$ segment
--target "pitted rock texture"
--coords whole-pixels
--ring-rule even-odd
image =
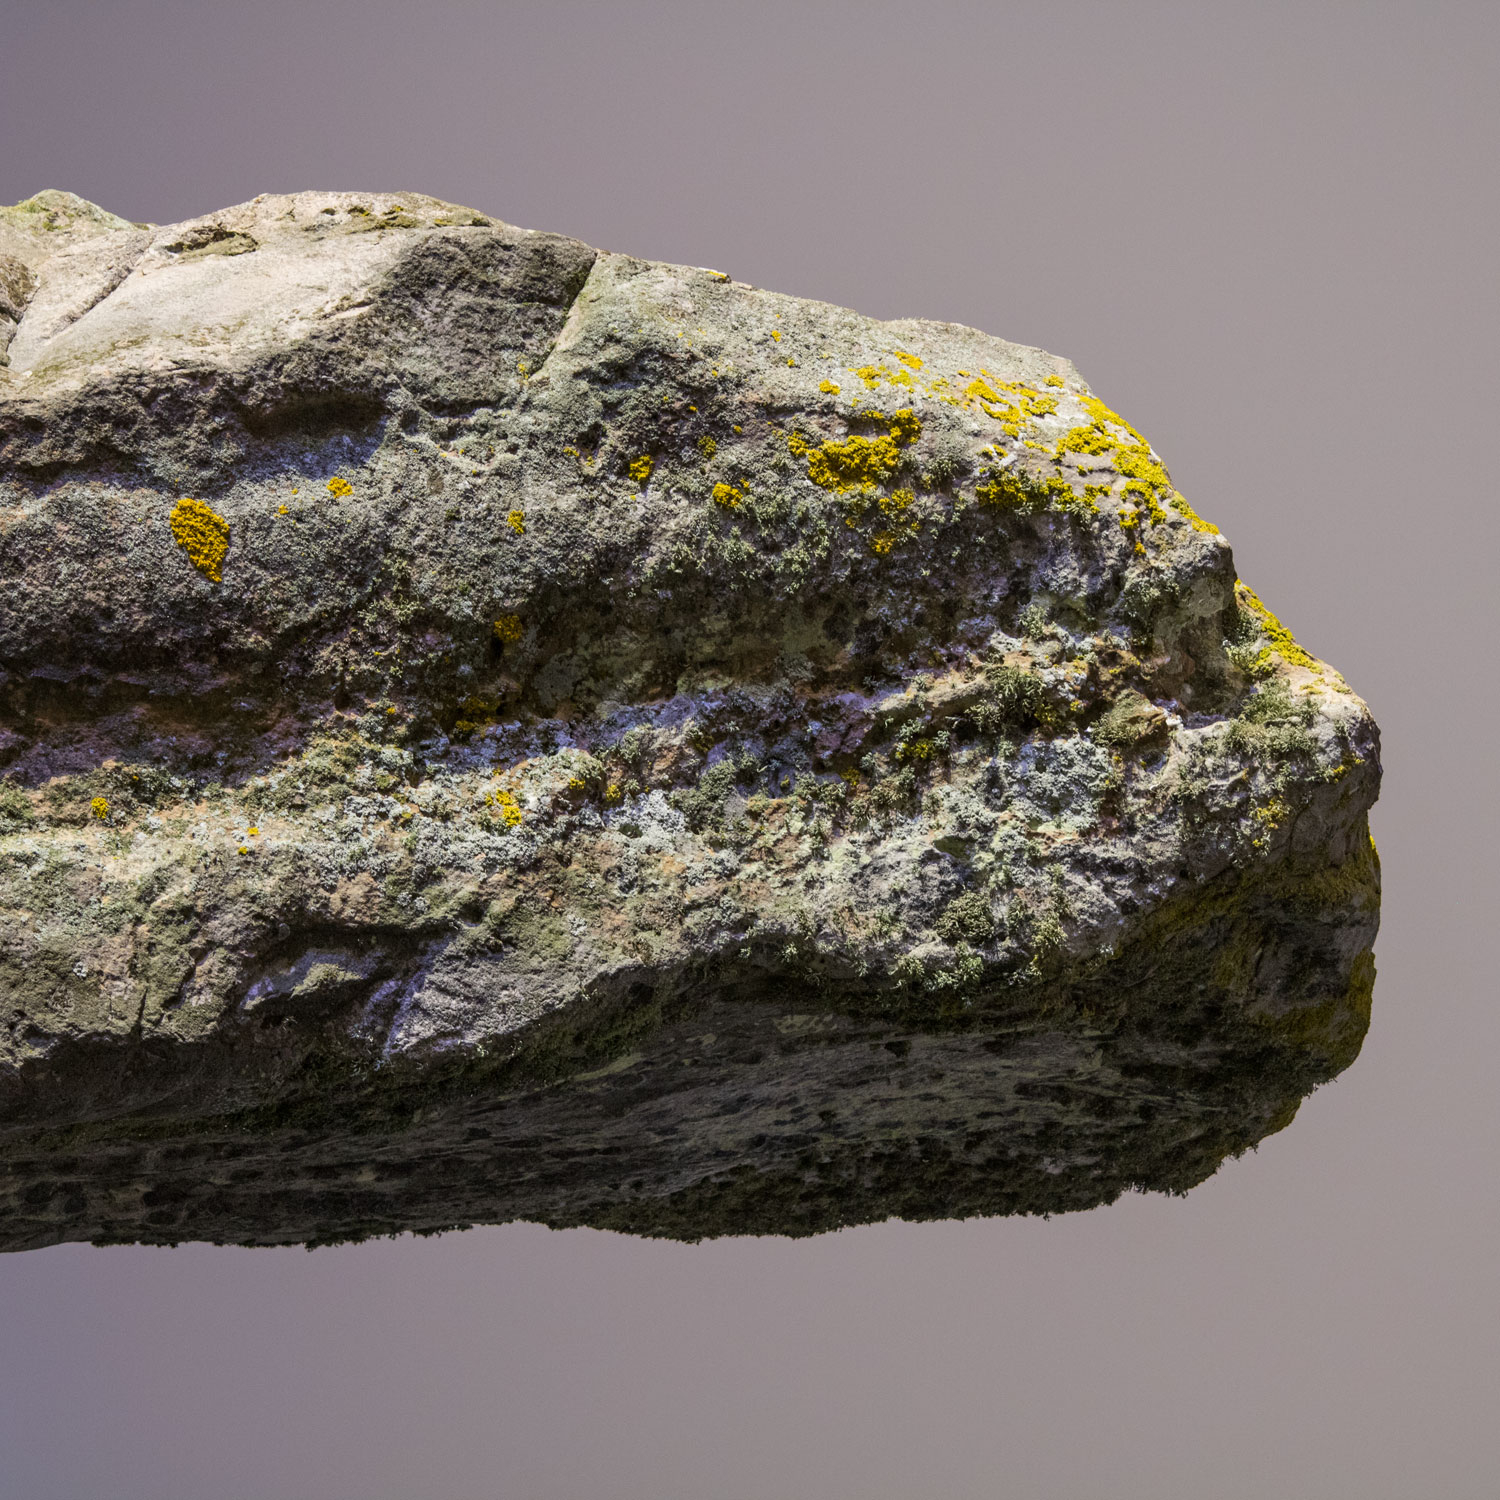
[[[0,1246],[129,1241],[317,1242],[519,1218],[677,1236],[809,1232],[859,1220],[1085,1209],[1131,1188],[1183,1191],[1290,1119],[1303,1095],[1353,1061],[1369,1017],[1379,884],[1365,815],[1379,788],[1378,734],[1365,705],[1237,580],[1229,544],[1175,490],[1156,452],[1061,359],[951,324],[876,321],[692,269],[603,252],[410,193],[271,196],[167,229],[129,223],[60,192],[0,215]]]

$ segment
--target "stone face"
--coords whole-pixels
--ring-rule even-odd
[[[862,1220],[1084,1209],[1132,1187],[1181,1192],[1291,1118],[1301,1097],[1353,1061],[1368,1021],[1379,883],[1365,815],[1379,788],[1378,732],[1364,704],[1237,582],[1229,544],[1177,494],[1157,455],[1062,359],[951,324],[882,321],[745,286],[716,271],[643,262],[408,193],[271,196],[167,229],[130,224],[66,193],[0,211],[0,1248],[73,1240],[298,1242],[522,1218],[679,1236],[810,1231]]]

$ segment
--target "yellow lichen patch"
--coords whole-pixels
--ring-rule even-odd
[[[982,477],[976,488],[976,497],[981,505],[1026,512],[1041,509],[1044,503],[1043,493],[1036,487],[1025,484],[1020,476],[1012,470],[1006,470]]]
[[[704,435],[698,439],[696,446],[704,458],[711,461],[716,455],[718,447],[716,440],[712,436]]]
[[[643,487],[647,485],[654,469],[654,459],[649,455],[642,455],[631,461],[629,468],[630,478]]]
[[[1197,515],[1184,496],[1175,491],[1169,503],[1172,509],[1176,510],[1188,519],[1193,529],[1200,532],[1215,535],[1220,535],[1219,528]]]
[[[107,799],[102,796],[95,796],[90,802],[90,813],[95,819],[103,821],[108,819],[110,808]]]
[[[1316,670],[1316,660],[1298,644],[1292,634],[1264,604],[1249,586],[1237,579],[1235,587],[1237,600],[1242,610],[1250,614],[1273,649],[1289,663]]]
[[[525,531],[525,519],[524,512],[519,509],[512,509],[507,516],[507,524],[515,534],[522,535]]]
[[[782,335],[779,330],[773,330],[770,335],[773,341],[780,342]]]
[[[1076,510],[1097,514],[1099,499],[1110,492],[1106,486],[1086,486],[1082,496],[1075,492],[1067,480],[1055,475],[1043,477],[1010,469],[983,475],[976,487],[976,497],[981,505],[992,506],[1025,514],[1036,513],[1052,508],[1064,513]]]
[[[920,370],[924,367],[924,362],[920,357],[901,351],[896,351],[894,357],[913,371]]]
[[[885,366],[868,365],[857,369],[853,371],[868,389],[876,389],[882,378],[889,377],[892,372]]]
[[[808,461],[808,476],[815,484],[829,491],[841,492],[875,486],[893,473],[900,460],[900,451],[895,439],[888,435],[873,439],[854,435],[842,440],[830,440],[812,453]]]
[[[808,477],[822,488],[839,493],[870,488],[890,477],[900,463],[901,448],[915,442],[922,430],[921,420],[909,409],[902,409],[889,416],[874,412],[865,413],[865,418],[884,424],[889,431],[876,439],[854,435],[841,440],[830,440],[814,451],[805,439],[793,443],[794,433],[788,440],[794,454],[808,453]]]
[[[1044,381],[1045,385],[1053,387],[1062,387],[1065,383],[1062,377],[1055,374],[1046,377]]]
[[[865,415],[886,422],[891,436],[899,445],[908,446],[916,441],[922,430],[922,423],[911,409],[905,407],[895,412],[888,418],[882,418],[873,412]]]
[[[1269,846],[1271,834],[1283,823],[1288,811],[1287,805],[1279,798],[1273,797],[1263,806],[1255,808],[1250,813],[1251,821],[1257,825],[1258,830],[1251,838],[1252,847],[1262,851]]]
[[[998,391],[985,378],[975,377],[963,391],[965,397],[978,403],[987,416],[999,422],[1007,437],[1018,438],[1025,422],[1053,414],[1057,409],[1057,398],[1016,382],[1000,382]]]
[[[342,499],[352,493],[352,486],[347,479],[341,476],[336,476],[327,482],[327,490],[335,498]]]
[[[1154,526],[1168,518],[1163,503],[1175,496],[1168,474],[1142,435],[1135,428],[1096,397],[1086,394],[1079,398],[1091,421],[1070,429],[1059,441],[1054,455],[1060,460],[1067,454],[1104,458],[1125,480],[1121,494],[1130,503],[1120,512],[1120,525],[1129,533],[1138,528],[1143,518]],[[1207,529],[1207,523],[1200,523],[1198,529]],[[1138,540],[1136,550],[1144,550]]]
[[[725,483],[718,483],[713,488],[712,497],[716,504],[727,509],[735,509],[739,507],[744,497],[745,491]]]
[[[493,632],[496,639],[507,644],[519,641],[523,633],[522,622],[518,614],[504,614],[493,621]]]
[[[820,384],[818,388],[824,394],[836,395],[840,393],[840,386],[825,378]]]
[[[173,508],[169,520],[174,538],[196,568],[213,582],[222,582],[221,568],[229,547],[230,527],[228,521],[202,502],[191,498],[182,498]]]
[[[500,788],[488,792],[483,799],[486,805],[496,808],[501,819],[508,828],[518,826],[523,820],[523,815],[514,794],[506,789]]]
[[[896,539],[895,533],[883,530],[874,534],[870,539],[871,548],[877,555],[886,555],[893,549]]]

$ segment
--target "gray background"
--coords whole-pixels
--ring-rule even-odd
[[[1353,1071],[1309,1100],[1294,1125],[1184,1199],[1138,1198],[1062,1220],[875,1226],[799,1243],[749,1239],[690,1247],[523,1226],[317,1252],[58,1248],[0,1261],[0,1493],[30,1500],[384,1500],[512,1496],[527,1500],[1137,1500],[1463,1500],[1500,1494],[1497,1135],[1495,670],[1498,6],[1489,4],[1148,3],[570,4],[7,0],[0,29],[0,202],[66,187],[131,218],[169,222],[274,190],[413,188],[619,251],[725,269],[739,279],[880,314],[954,319],[1062,353],[1163,452],[1181,489],[1233,540],[1241,572],[1310,647],[1342,669],[1384,726],[1386,788],[1374,820],[1387,878],[1374,1027]]]

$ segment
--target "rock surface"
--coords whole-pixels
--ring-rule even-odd
[[[1155,451],[1061,359],[952,324],[882,321],[746,286],[721,273],[612,255],[411,193],[271,196],[167,229],[128,223],[65,193],[43,193],[0,217],[0,1248],[69,1241],[316,1242],[519,1218],[677,1236],[819,1230],[854,1221],[1089,1208],[1132,1188],[1183,1191],[1291,1118],[1301,1097],[1355,1058],[1369,1017],[1379,883],[1365,815],[1379,788],[1378,734],[1365,705],[1237,582],[1229,544],[1176,493]]]

